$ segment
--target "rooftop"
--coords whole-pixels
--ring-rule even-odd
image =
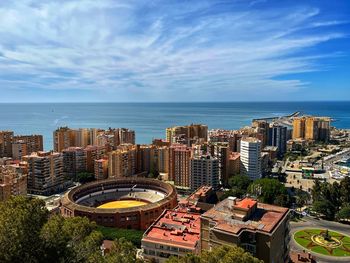
[[[261,203],[253,199],[247,198],[242,200],[230,197],[221,202],[211,209],[202,215],[202,217],[207,218],[217,223],[214,228],[215,229],[238,235],[242,230],[247,229],[255,231],[264,232],[268,234],[273,232],[275,228],[281,221],[289,211],[287,208]],[[239,211],[246,210],[247,218]]]
[[[238,152],[231,152],[229,156],[229,160],[238,160],[236,159],[240,158],[240,153]]]
[[[211,191],[212,191],[212,186],[206,186],[204,185],[199,188],[187,198],[190,199],[195,199],[197,200],[202,197],[206,197],[207,194]]]
[[[237,203],[233,206],[236,208],[249,209],[256,205],[257,203],[258,202],[253,199],[249,198],[245,198],[245,199],[235,202]]]
[[[246,142],[250,142],[254,143],[261,142],[260,140],[254,137],[244,137],[246,138],[242,138],[241,140]]]
[[[142,241],[151,242],[159,244],[165,244],[192,250],[196,249],[198,243],[200,239],[200,214],[194,213],[190,213],[182,211],[176,210],[165,210],[161,216],[157,220],[145,233]]]

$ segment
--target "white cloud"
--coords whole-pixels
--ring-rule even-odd
[[[241,92],[257,92],[261,90],[268,93],[296,91],[308,84],[297,79],[285,80],[277,78],[283,75],[321,70],[318,60],[302,53],[308,48],[333,39],[344,37],[342,33],[325,31],[306,34],[302,33],[305,28],[334,25],[337,21],[325,22],[317,20],[320,10],[313,8],[299,8],[269,9],[262,12],[252,9],[257,3],[224,8],[215,5],[214,1],[191,1],[191,5],[187,4],[174,4],[146,1],[141,6],[140,1],[90,1],[85,0],[65,1],[55,0],[40,2],[27,0],[14,2],[4,1],[0,7],[0,89],[23,88],[40,88],[48,90],[68,90],[72,89],[106,91],[112,94],[123,94],[124,98],[128,92],[141,94],[139,99],[164,100],[190,100],[189,95],[204,99],[217,99],[228,100],[227,96]]]

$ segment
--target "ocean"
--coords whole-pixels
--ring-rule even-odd
[[[252,119],[292,114],[293,112],[300,111],[305,114],[320,116],[329,116],[335,119],[333,126],[340,128],[350,128],[350,102],[214,102],[203,102],[199,103],[6,103],[0,104],[0,130],[12,130],[17,134],[42,134],[44,138],[44,147],[46,151],[52,149],[53,132],[57,127],[66,126],[73,128],[95,128],[121,127],[130,128],[136,130],[136,142],[141,144],[151,143],[153,138],[165,138],[165,128],[176,125],[185,125],[193,123],[200,123],[207,124],[209,128],[236,129],[250,124]]]

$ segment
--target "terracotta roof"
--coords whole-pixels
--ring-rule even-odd
[[[161,244],[166,244],[174,246],[188,249],[195,250],[198,243],[200,239],[200,214],[194,213],[190,213],[178,210],[165,210],[155,223],[146,231],[142,240],[143,241],[156,243]]]
[[[287,208],[261,203],[258,202],[252,199],[247,198],[245,199],[236,201],[236,205],[231,204],[232,200],[226,199],[221,202],[208,211],[203,214],[201,217],[208,218],[216,223],[214,229],[225,231],[237,235],[243,230],[246,229],[268,233],[272,233],[277,225],[278,225],[288,212],[290,210]],[[249,217],[243,220],[244,216],[239,213],[235,213],[235,208],[241,208],[248,209],[248,205],[253,206],[251,205],[257,204],[257,208],[253,210]]]

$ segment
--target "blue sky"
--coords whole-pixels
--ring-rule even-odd
[[[350,1],[344,0],[301,1],[229,0],[225,1],[207,0],[166,0],[160,1],[126,0],[42,0],[0,0],[0,102],[52,102],[95,101],[99,102],[156,101],[239,101],[312,100],[350,100],[350,62],[349,58],[350,44]]]

